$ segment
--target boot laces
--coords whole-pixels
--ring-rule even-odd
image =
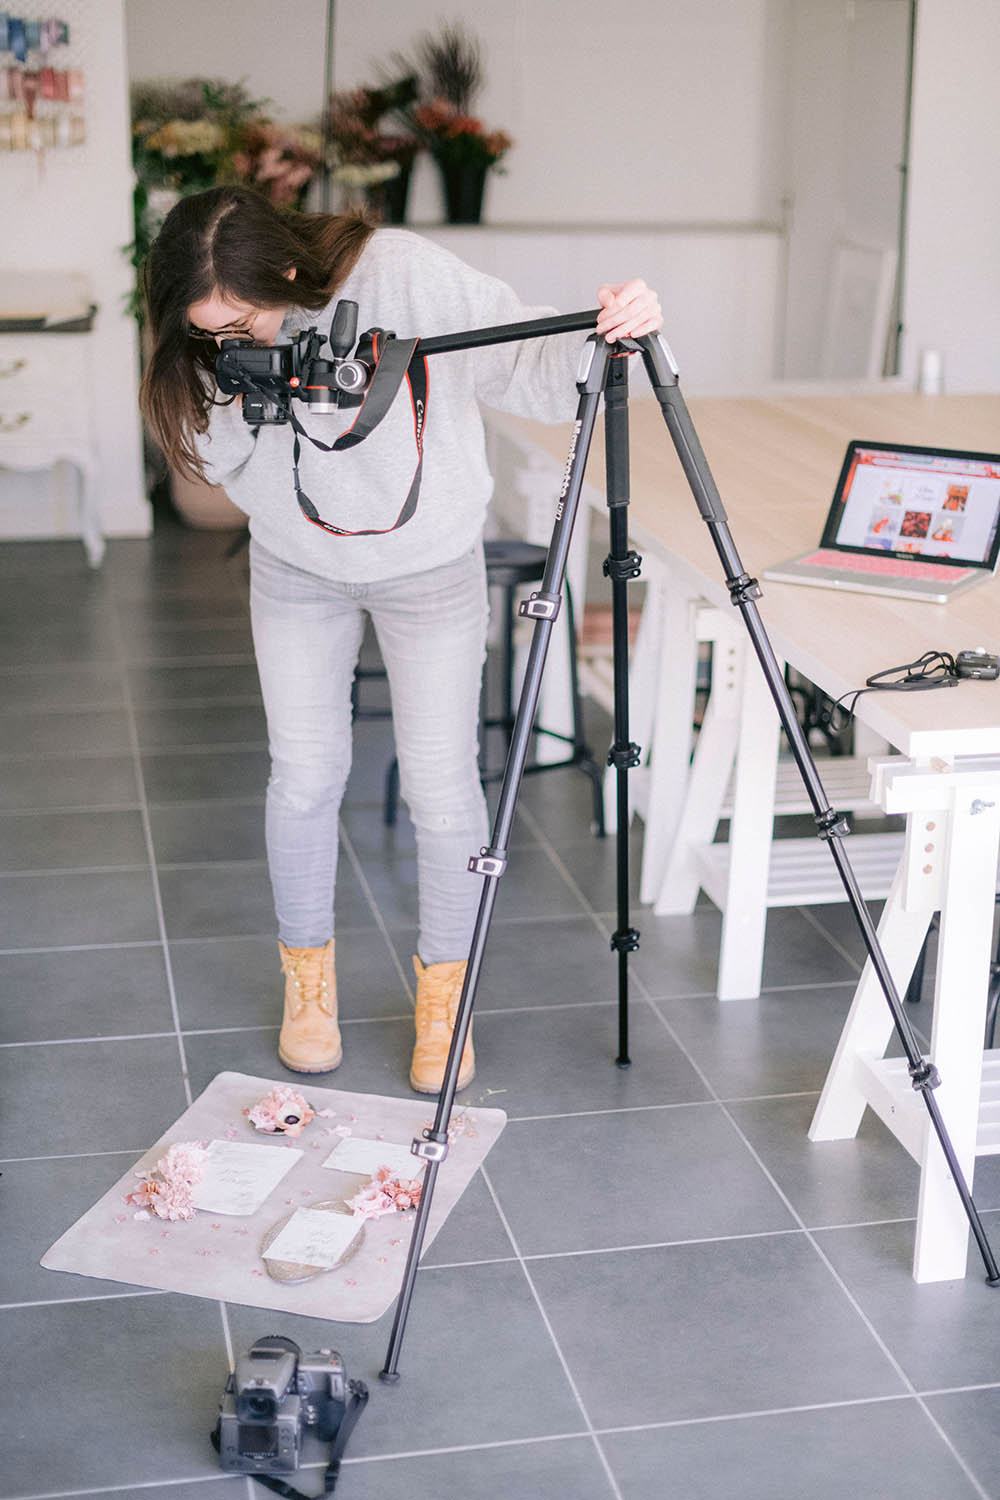
[[[325,949],[318,949],[293,956],[289,953],[284,956],[282,962],[283,972],[292,979],[295,991],[295,1001],[297,1005],[320,1004],[328,997],[329,987],[324,971]]]
[[[429,1025],[442,1024],[453,1026],[456,1017],[464,976],[463,972],[453,975],[431,975],[426,972],[420,977],[418,1001],[421,1022]]]

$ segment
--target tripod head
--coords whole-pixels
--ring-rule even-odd
[[[358,305],[346,298],[337,303],[327,339],[313,326],[301,332],[290,344],[272,346],[249,344],[240,339],[223,339],[216,361],[216,379],[220,390],[229,395],[241,395],[243,420],[252,425],[289,423],[293,398],[301,399],[312,412],[331,413],[339,408],[360,406],[377,369],[376,340],[381,339],[383,348],[395,335],[379,328],[365,331],[351,355],[357,336]],[[324,344],[329,343],[331,358],[320,357]]]

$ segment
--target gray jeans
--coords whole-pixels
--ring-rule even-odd
[[[371,617],[389,680],[401,789],[416,830],[419,898],[418,953],[425,964],[465,958],[481,891],[466,862],[487,842],[487,814],[477,766],[479,703],[488,613],[485,571],[481,547],[446,566],[403,578],[368,585],[333,582],[290,566],[251,542],[251,610],[254,642],[267,719],[271,765],[266,804],[267,855],[280,937],[287,946],[321,946],[333,935],[338,816],[352,756],[351,687],[367,614]]]

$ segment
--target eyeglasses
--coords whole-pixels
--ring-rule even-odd
[[[212,331],[199,328],[193,325],[188,326],[188,336],[197,340],[214,342],[220,338],[244,338],[252,340],[254,336],[253,327],[240,327],[224,328]]]

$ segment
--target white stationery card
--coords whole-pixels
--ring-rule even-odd
[[[365,1176],[371,1178],[381,1166],[388,1167],[394,1177],[408,1180],[416,1178],[422,1171],[424,1163],[411,1152],[409,1145],[361,1138],[351,1136],[342,1139],[323,1163],[323,1167]]]
[[[303,1154],[301,1150],[287,1147],[277,1148],[263,1145],[214,1140],[209,1145],[203,1165],[201,1181],[194,1187],[193,1198],[195,1208],[215,1213],[244,1216],[255,1213],[275,1187]]]
[[[262,1256],[267,1259],[290,1262],[297,1265],[332,1267],[342,1258],[353,1240],[363,1230],[363,1221],[348,1214],[299,1207],[292,1215]]]

